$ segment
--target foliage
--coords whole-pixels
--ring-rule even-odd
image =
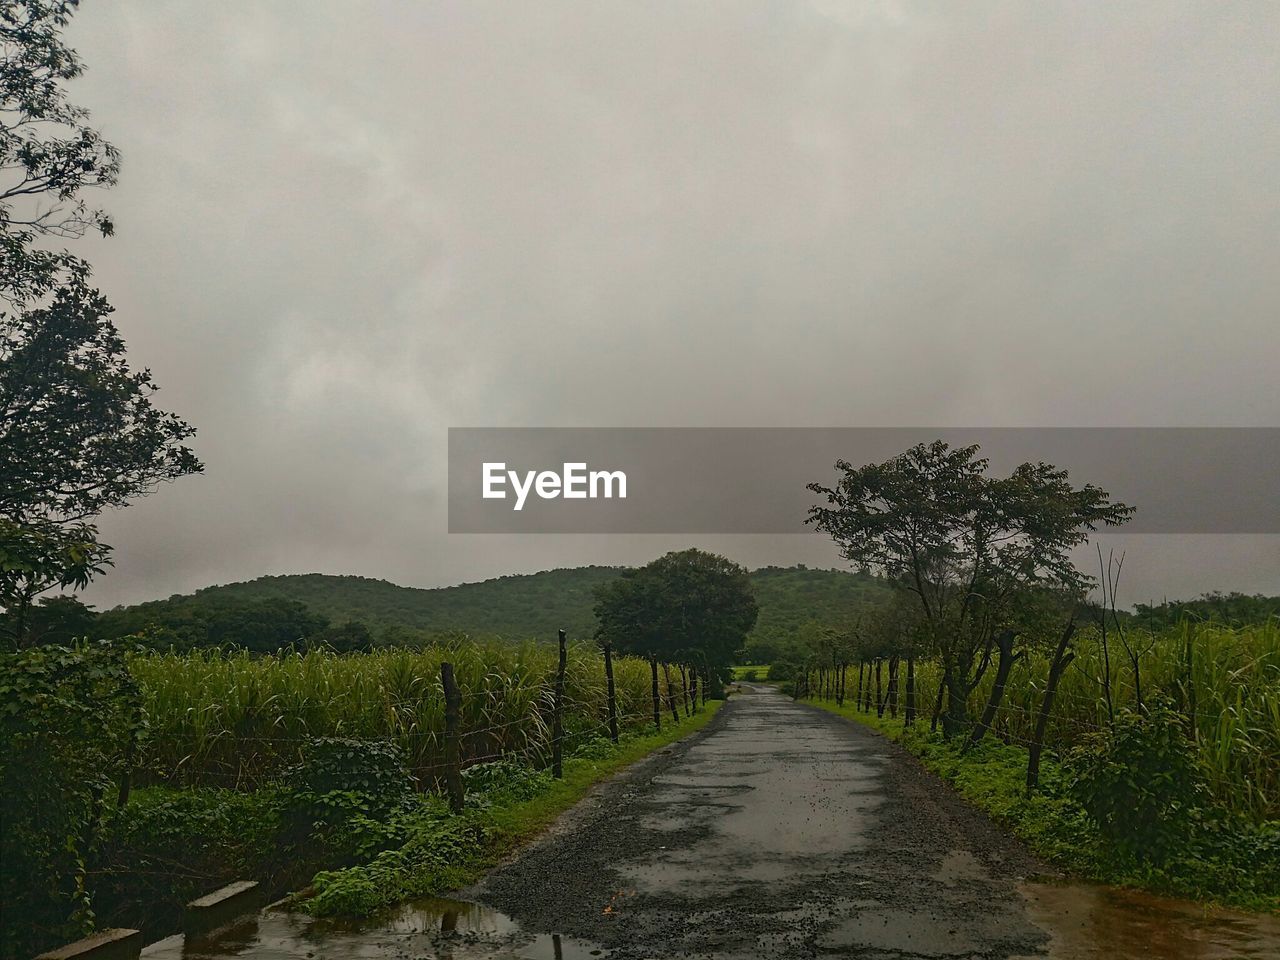
[[[597,737],[588,750],[565,758],[564,780],[556,780],[507,760],[470,774],[467,806],[461,815],[449,815],[442,804],[410,811],[395,820],[395,841],[365,863],[315,876],[313,896],[298,905],[314,915],[362,917],[406,899],[440,894],[471,882],[508,850],[532,836],[585,793],[593,783],[660,747],[683,737],[709,722],[718,705],[712,703],[709,709],[652,734],[624,736],[618,745]]]
[[[320,736],[393,741],[400,749],[413,776],[423,785],[432,785],[442,759],[444,716],[439,664],[452,661],[462,696],[463,759],[476,760],[507,752],[539,760],[548,752],[556,651],[548,645],[458,642],[415,649],[380,650],[367,654],[338,655],[319,649],[258,658],[243,652],[205,651],[140,655],[132,661],[153,727],[142,775],[172,783],[244,786],[263,783],[300,762],[308,742]],[[606,694],[602,658],[590,644],[570,644],[567,670],[565,724],[570,748],[600,731],[605,720]],[[642,727],[651,715],[649,665],[634,658],[616,657],[614,665],[621,727]]]
[[[553,640],[559,627],[573,637],[589,637],[597,627],[593,609],[596,588],[621,576],[623,568],[590,566],[506,577],[436,589],[403,587],[371,578],[314,574],[264,577],[247,582],[208,587],[186,595],[105,611],[98,618],[95,636],[114,637],[137,633],[151,625],[162,634],[171,633],[179,650],[209,643],[200,624],[215,624],[226,610],[232,611],[256,603],[291,601],[303,604],[309,613],[336,625],[355,620],[369,628],[375,646],[413,646],[433,642],[442,632],[465,631],[471,636]],[[850,572],[802,567],[765,567],[749,574],[760,613],[746,645],[761,663],[773,659],[777,650],[790,646],[797,627],[809,621],[842,628],[889,591],[879,579]],[[308,637],[314,642],[327,642],[331,627]]]
[[[184,443],[195,431],[175,416],[154,408],[151,398],[156,389],[147,370],[133,371],[126,362],[124,343],[110,318],[111,307],[80,271],[56,289],[48,303],[0,317],[0,483],[0,515],[25,522],[39,520],[72,524],[149,492],[158,483],[201,470],[199,462]]]
[[[28,644],[32,630],[31,601],[35,595],[52,587],[82,587],[109,562],[108,548],[96,542],[96,529],[84,524],[59,525],[43,521],[18,524],[0,516],[0,611],[0,650],[17,649]]]
[[[0,134],[0,299],[22,303],[51,289],[71,258],[37,246],[39,239],[76,237],[93,228],[106,237],[114,231],[109,216],[83,202],[82,190],[114,185],[119,171],[119,153],[88,124],[88,112],[68,102],[63,83],[80,76],[84,69],[75,52],[64,43],[61,35],[78,4],[78,0],[5,0],[0,5],[0,107],[5,115]]]
[[[1087,735],[1067,759],[1074,775],[1070,792],[1096,822],[1105,838],[1131,858],[1162,863],[1184,845],[1207,795],[1193,746],[1186,734],[1186,719],[1160,703],[1145,713],[1123,710],[1108,729]]]
[[[33,955],[35,944],[76,937],[89,929],[93,919],[86,884],[86,871],[104,807],[115,800],[112,792],[144,732],[140,700],[119,646],[87,645],[73,649],[55,646],[0,655],[0,863],[0,898],[7,912],[25,918],[22,927],[6,924],[0,934],[0,956],[9,958]]]
[[[861,713],[850,702],[839,708],[831,701],[817,701],[821,707],[867,725],[902,743],[928,768],[949,781],[963,798],[1001,821],[1043,858],[1096,881],[1146,888],[1163,893],[1231,904],[1280,913],[1280,821],[1253,823],[1233,815],[1201,796],[1205,805],[1193,808],[1186,817],[1183,844],[1170,846],[1161,863],[1136,858],[1102,831],[1078,797],[1072,772],[1051,758],[1043,760],[1040,791],[1027,794],[1024,779],[1028,751],[1018,744],[1002,744],[989,738],[966,752],[959,743],[928,732],[926,726],[905,727],[902,720]]]
[[[855,468],[844,459],[836,462],[840,477],[834,486],[809,485],[826,503],[811,507],[807,522],[831,536],[845,558],[860,568],[881,572],[897,589],[914,596],[924,621],[922,632],[943,660],[948,696],[944,723],[951,732],[967,723],[967,698],[984,673],[997,635],[1018,627],[1020,608],[1045,590],[1078,598],[1088,581],[1071,563],[1070,554],[1098,526],[1124,523],[1134,509],[1111,501],[1109,494],[1094,486],[1072,487],[1066,471],[1044,463],[1023,463],[1007,477],[987,476],[988,461],[978,456],[978,446],[954,448],[940,440],[918,445],[885,462]],[[1008,663],[1008,649],[1002,646],[1002,667]]]
[[[1197,762],[1215,802],[1256,822],[1280,819],[1280,623],[1230,628],[1218,624],[1187,621],[1142,639],[1141,678],[1146,703],[1163,698],[1173,703],[1193,730]],[[1061,681],[1046,731],[1046,748],[1065,755],[1088,734],[1106,730],[1112,721],[1102,691],[1102,676],[1110,668],[1113,699],[1118,708],[1138,709],[1132,665],[1103,657],[1098,630],[1086,627],[1072,641],[1076,657]],[[1027,637],[1024,654],[1011,671],[1004,700],[992,728],[996,735],[1026,746],[1031,741],[1048,671],[1050,637]],[[942,679],[942,667],[936,659],[916,663],[922,708],[927,711]],[[970,708],[986,699],[991,681],[989,675],[971,692]]]
[[[1157,605],[1135,604],[1135,616],[1138,622],[1152,630],[1159,630],[1178,625],[1187,620],[1211,622],[1232,627],[1263,624],[1280,619],[1280,596],[1247,595],[1239,592],[1209,592],[1191,600],[1166,601]]]
[[[726,669],[743,646],[759,612],[747,571],[723,557],[694,549],[669,553],[636,570],[630,570],[598,590],[595,610],[599,623],[598,637],[618,650],[671,661],[686,662]]]
[[[217,788],[183,789],[147,788],[133,792],[127,805],[108,814],[89,881],[97,929],[113,926],[140,927],[150,935],[161,936],[178,925],[183,904],[234,879],[250,876],[269,883],[287,874],[292,859],[303,853],[302,863],[316,863],[305,851],[281,845],[283,795],[272,789],[249,792]],[[146,904],[145,914],[139,915],[138,904]]]
[[[309,646],[358,649],[362,644],[362,625],[348,623],[334,632],[326,618],[313,612],[299,601],[271,598],[256,600],[245,599],[215,605],[193,600],[155,602],[107,611],[99,615],[92,625],[93,635],[102,637],[137,636],[152,649],[183,651],[207,647],[237,648],[256,653],[272,653],[285,649]]]
[[[77,237],[92,228],[107,236],[114,230],[109,216],[85,203],[83,190],[115,184],[119,166],[118,152],[89,125],[87,112],[69,102],[62,84],[81,75],[82,65],[61,36],[78,4],[73,0],[3,0],[0,4],[0,300],[9,309],[0,309],[0,603],[11,648],[26,645],[27,609],[36,595],[53,587],[82,587],[104,566],[109,548],[96,542],[97,530],[86,522],[108,507],[120,507],[163,482],[202,469],[185,442],[194,432],[185,422],[152,406],[153,384],[148,370],[131,370],[107,300],[91,285],[89,265],[70,254],[45,248],[49,239]]]

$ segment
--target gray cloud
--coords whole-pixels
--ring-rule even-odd
[[[154,369],[164,403],[196,423],[207,470],[103,521],[118,567],[88,597],[107,605],[275,571],[355,572],[423,586],[584,562],[641,562],[685,538],[448,537],[444,497],[446,427],[459,425],[1273,425],[1280,421],[1274,366],[1280,351],[1280,209],[1274,165],[1280,130],[1274,99],[1280,8],[1268,3],[1105,4],[579,3],[173,4],[88,2],[70,34],[90,68],[75,93],[125,155],[123,182],[106,200],[120,227],[116,239],[85,245],[138,362]],[[1127,538],[1135,599],[1222,587],[1280,591],[1277,538]],[[747,563],[834,562],[832,549],[818,537],[701,539]]]

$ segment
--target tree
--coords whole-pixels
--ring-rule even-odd
[[[63,594],[44,598],[27,610],[28,622],[25,628],[29,643],[33,646],[54,645],[71,645],[73,641],[91,636],[96,615],[91,608],[72,595]],[[10,633],[13,628],[7,615],[0,618],[0,629]]]
[[[1012,649],[998,641],[1006,631],[1017,631],[1019,604],[1038,590],[1053,589],[1081,597],[1090,579],[1073,567],[1068,553],[1101,524],[1116,525],[1125,522],[1134,511],[1095,486],[1072,487],[1066,471],[1044,463],[1023,463],[1006,478],[991,477],[976,445],[953,448],[941,440],[916,446],[883,463],[854,467],[842,459],[835,464],[841,478],[831,488],[814,482],[808,489],[825,497],[825,503],[811,507],[807,522],[831,536],[849,562],[883,574],[894,587],[915,597],[924,621],[926,641],[940,653],[947,704],[943,730],[952,734],[967,723],[967,699],[990,666],[993,653],[1012,657]]]
[[[0,366],[0,521],[4,522],[0,580],[0,600],[12,625],[10,645],[26,643],[27,609],[37,594],[54,587],[82,587],[108,563],[109,547],[99,544],[91,520],[108,507],[121,507],[165,481],[201,470],[200,462],[184,443],[194,432],[185,422],[152,406],[154,387],[148,370],[133,371],[125,361],[125,345],[111,318],[112,308],[90,282],[90,266],[70,253],[47,248],[49,240],[78,237],[92,228],[108,236],[114,231],[109,216],[85,202],[82,191],[114,184],[119,170],[119,153],[88,124],[88,113],[68,101],[63,85],[84,70],[76,54],[60,37],[77,5],[75,0],[0,0],[0,302]]]
[[[115,230],[109,215],[87,204],[80,194],[88,188],[114,186],[119,173],[119,153],[88,124],[88,111],[69,102],[62,84],[84,73],[76,52],[65,44],[60,36],[78,5],[78,0],[0,0],[0,299],[22,305],[55,289],[63,272],[77,262],[68,254],[35,246],[48,238],[75,238],[93,228],[108,237]]]
[[[599,624],[597,638],[612,644],[615,650],[695,665],[705,678],[707,670],[722,674],[746,642],[746,638],[756,621],[758,610],[747,570],[723,557],[695,549],[669,553],[641,568],[628,571],[597,589],[595,611]]]

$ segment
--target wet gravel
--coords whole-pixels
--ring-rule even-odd
[[[527,931],[550,932],[604,949],[616,960],[651,957],[786,958],[841,956],[872,958],[1003,958],[1043,955],[1047,936],[1029,920],[1018,882],[1052,872],[1003,831],[965,803],[899,747],[865,728],[762,688],[732,699],[706,728],[597,788],[546,836],[464,894],[505,912]]]

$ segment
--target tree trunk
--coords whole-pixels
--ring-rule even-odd
[[[963,731],[967,724],[967,698],[969,691],[958,671],[951,669],[946,674],[947,684],[946,688],[947,702],[942,717],[943,736],[948,738]]]
[[[1017,633],[1011,630],[1006,630],[1001,632],[996,641],[999,656],[996,674],[988,701],[980,718],[963,748],[964,752],[978,743],[988,730],[996,715],[1003,697],[1009,674],[1015,659],[1013,652],[1013,643]]]
[[[944,665],[943,675],[940,681],[932,712],[930,728],[930,732],[933,733],[937,731],[939,721],[942,711],[944,699],[944,695],[949,685],[949,669]]]
[[[875,662],[875,687],[876,709],[877,717],[883,717],[885,704],[882,698],[881,670],[882,660],[877,658]]]
[[[1069,622],[1060,639],[1051,663],[1045,691],[1037,718],[1029,753],[1026,780],[1028,794],[1037,787],[1041,754],[1048,720],[1059,681],[1066,668],[1074,658],[1075,654],[1069,648],[1070,641],[1075,631],[1074,619]]]

